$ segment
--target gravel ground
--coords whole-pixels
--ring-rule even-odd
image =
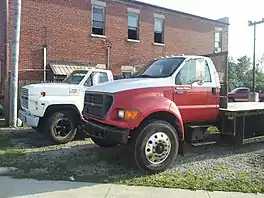
[[[107,149],[100,148],[93,144],[90,140],[80,141],[75,141],[62,145],[54,145],[39,133],[29,129],[23,130],[0,130],[0,167],[13,167],[10,169],[2,168],[2,174],[18,177],[22,177],[42,179],[65,180],[100,182],[108,182],[133,185],[156,186],[193,189],[216,190],[238,191],[247,192],[264,192],[264,143],[259,143],[244,145],[238,148],[216,145],[210,145],[198,147],[185,146],[185,157],[179,156],[172,168],[162,173],[154,175],[145,175],[140,172],[131,165],[133,161],[132,157],[127,154],[126,147]]]

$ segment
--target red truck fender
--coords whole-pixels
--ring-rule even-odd
[[[148,104],[148,111],[142,115],[139,119],[139,124],[140,124],[147,120],[152,119],[160,119],[166,121],[168,121],[176,130],[178,134],[180,141],[184,141],[184,127],[182,119],[181,114],[178,108],[175,104],[174,102],[173,102],[169,99],[165,97],[156,97],[156,101],[157,99],[159,101],[158,106],[154,104]],[[148,100],[151,101],[155,101],[153,100]]]

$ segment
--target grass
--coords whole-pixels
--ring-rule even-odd
[[[18,178],[33,178],[43,180],[70,180],[69,177],[74,177],[75,181],[124,184],[128,185],[161,187],[174,188],[178,188],[196,190],[222,191],[257,192],[264,193],[264,187],[263,185],[264,177],[263,173],[254,174],[241,170],[234,172],[225,165],[220,163],[214,167],[209,167],[199,170],[192,168],[192,163],[197,162],[188,162],[188,155],[185,163],[190,163],[186,169],[183,163],[162,173],[151,175],[144,175],[132,166],[132,157],[127,154],[125,148],[103,149],[96,147],[89,141],[78,141],[69,143],[65,145],[54,145],[46,142],[45,138],[37,133],[21,134],[8,134],[0,135],[0,167],[14,167],[16,169],[4,174]],[[17,142],[28,142],[17,148]],[[200,151],[193,156],[201,153]],[[34,143],[38,141],[41,143]]]

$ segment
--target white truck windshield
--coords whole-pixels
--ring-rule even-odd
[[[73,71],[70,75],[65,78],[62,83],[72,84],[76,84],[76,85],[80,83],[86,75],[87,75],[88,71]]]

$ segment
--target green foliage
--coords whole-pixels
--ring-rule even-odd
[[[244,86],[250,88],[250,90],[252,90],[253,76],[253,72],[251,60],[248,56],[243,56],[235,60],[231,57],[228,58],[228,75],[229,87],[229,91],[233,90],[234,88]],[[256,69],[256,91],[260,92],[264,90],[264,74],[263,70],[264,62],[264,54],[263,56],[258,62],[257,60]]]

